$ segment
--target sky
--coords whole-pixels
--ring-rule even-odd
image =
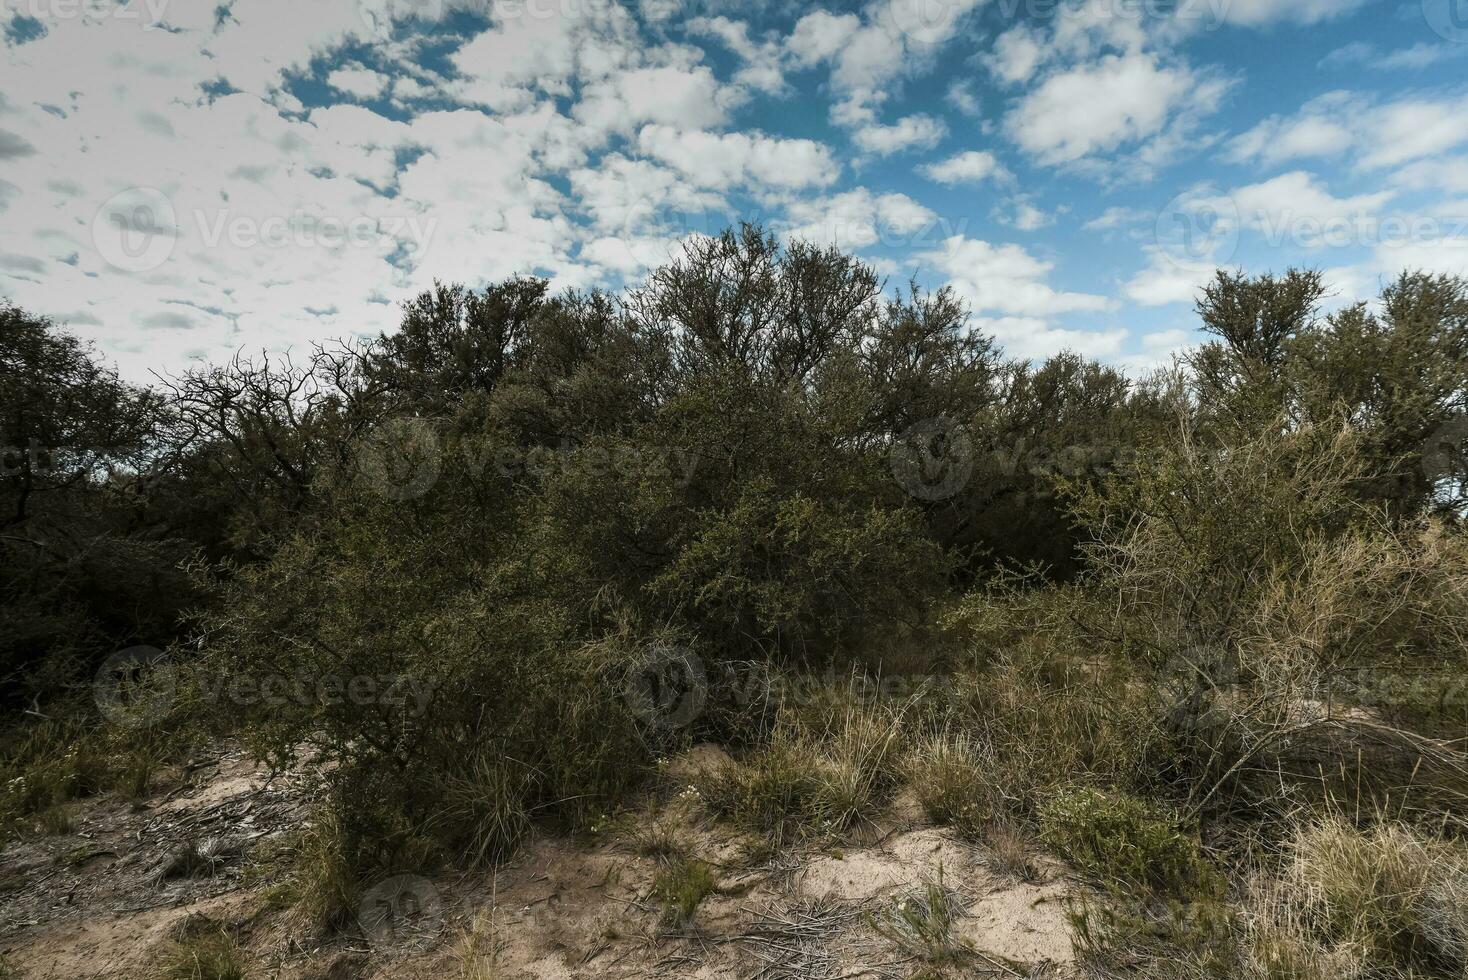
[[[779,236],[837,244],[872,263],[891,287],[950,284],[971,306],[973,323],[1017,357],[1042,358],[1066,348],[1139,372],[1199,338],[1192,299],[1219,265],[1257,273],[1299,265],[1323,270],[1334,307],[1372,299],[1403,268],[1468,274],[1468,0],[880,0],[846,4],[705,0],[0,0],[0,296],[86,336],[134,380],[252,349],[284,350],[394,329],[402,303],[438,280],[478,285],[522,273],[581,289],[634,284],[690,237],[749,220]]]

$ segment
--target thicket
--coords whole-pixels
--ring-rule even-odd
[[[1,695],[18,720],[6,747],[8,819],[22,821],[115,780],[125,742],[134,786],[178,733],[225,724],[280,764],[304,754],[328,767],[334,833],[312,845],[344,903],[360,878],[466,853],[486,863],[507,855],[538,820],[578,825],[622,801],[672,748],[710,738],[732,747],[737,761],[699,787],[708,809],[764,833],[841,832],[908,781],[932,816],[973,836],[1036,834],[1097,876],[1211,903],[1220,890],[1207,862],[1230,853],[1239,824],[1305,875],[1332,823],[1301,839],[1299,813],[1326,814],[1337,799],[1445,841],[1463,830],[1468,557],[1460,523],[1468,481],[1468,282],[1406,272],[1375,302],[1322,313],[1323,282],[1309,270],[1257,277],[1221,271],[1197,301],[1207,342],[1140,380],[1066,352],[1037,365],[1006,359],[949,290],[888,289],[856,258],[745,228],[690,243],[681,257],[622,294],[551,292],[542,280],[437,286],[406,305],[399,330],[374,340],[198,368],[143,389],[118,380],[90,350],[43,318],[12,308],[0,313],[0,409],[9,450],[3,475]],[[108,742],[77,757],[55,753],[91,712],[98,679],[121,682],[130,709],[103,701]],[[1281,942],[1277,916],[1223,932]],[[112,656],[141,643],[167,649],[158,661]],[[1359,928],[1328,922],[1296,945]],[[1098,949],[1125,927],[1090,928]]]

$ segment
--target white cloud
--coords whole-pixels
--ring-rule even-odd
[[[1468,194],[1468,157],[1443,157],[1415,162],[1395,171],[1391,176],[1392,183],[1405,189],[1435,188],[1458,194]]]
[[[984,0],[949,0],[935,5],[929,0],[874,0],[860,13],[833,14],[819,9],[800,17],[785,44],[788,55],[798,67],[829,66],[831,89],[837,97],[832,110],[833,123],[854,130],[854,139],[865,152],[882,155],[917,146],[932,146],[944,135],[939,121],[925,115],[907,116],[891,126],[878,123],[875,110],[890,99],[902,78],[932,63],[939,48],[956,35],[968,11]]]
[[[1077,292],[1058,291],[1044,282],[1053,268],[1053,263],[1036,258],[1020,246],[1011,244],[997,245],[955,234],[942,242],[940,247],[914,256],[916,261],[941,273],[972,306],[975,311],[1033,317],[1041,317],[1077,311],[1099,311],[1111,308],[1112,302],[1105,297]]]
[[[774,138],[758,133],[715,133],[650,124],[642,128],[637,144],[643,153],[675,168],[689,181],[704,187],[729,188],[752,183],[784,189],[796,189],[827,186],[837,179],[842,167],[827,146],[811,140]]]
[[[950,186],[967,183],[978,183],[991,179],[1007,179],[1009,174],[993,155],[986,151],[966,151],[939,162],[923,165],[917,169],[920,174],[938,183]]]
[[[1213,8],[1214,15],[1233,25],[1256,27],[1282,22],[1301,24],[1312,24],[1348,15],[1367,5],[1371,0],[1230,0]]]
[[[1396,194],[1391,190],[1345,198],[1334,197],[1311,173],[1296,171],[1259,183],[1234,189],[1229,196],[1243,223],[1265,235],[1267,243],[1274,247],[1290,244],[1300,247],[1313,248],[1332,243],[1333,237],[1345,245],[1367,238],[1379,220],[1381,210]]]
[[[1422,97],[1401,99],[1382,106],[1372,116],[1369,129],[1363,132],[1361,163],[1368,168],[1391,166],[1452,149],[1468,140],[1468,95],[1445,99]]]
[[[634,238],[656,228],[671,215],[691,218],[705,211],[724,207],[724,199],[719,195],[684,179],[676,171],[645,160],[631,160],[619,154],[611,154],[600,160],[596,166],[573,171],[570,175],[571,186],[582,205],[590,214],[597,229]]]
[[[1036,207],[1032,204],[1023,200],[1017,200],[1010,203],[1011,211],[1006,214],[1001,214],[1001,222],[1022,231],[1034,231],[1055,224],[1055,216]]]
[[[1112,151],[1160,136],[1176,120],[1187,126],[1194,117],[1215,111],[1229,86],[1226,82],[1200,74],[1185,67],[1164,65],[1152,54],[1108,55],[1097,62],[1053,75],[1023,97],[1007,117],[1007,129],[1020,146],[1045,164],[1073,163],[1093,154]]]
[[[1067,350],[1095,359],[1113,359],[1123,346],[1128,334],[1122,329],[1088,330],[1057,328],[1042,318],[1009,316],[1008,317],[976,318],[972,323],[974,329],[993,336],[1007,355],[1028,360],[1041,360]]]
[[[875,194],[864,187],[830,197],[798,200],[788,204],[786,236],[856,250],[879,244],[891,247],[909,247],[922,244],[939,224],[937,214],[901,193]]]
[[[726,100],[716,79],[706,65],[689,68],[668,66],[620,71],[585,88],[573,112],[577,119],[600,131],[625,134],[648,122],[691,128],[723,125],[728,117]]]
[[[338,69],[330,73],[327,78],[327,83],[334,88],[360,99],[373,99],[381,97],[391,84],[389,77],[375,71],[359,67]]]
[[[1410,47],[1391,51],[1382,51],[1372,44],[1357,41],[1343,46],[1329,53],[1320,63],[1321,68],[1340,69],[1362,65],[1378,70],[1422,70],[1444,62],[1468,56],[1468,49],[1460,45],[1442,43],[1432,44],[1420,42]]]
[[[1109,208],[1096,218],[1084,224],[1082,229],[1092,231],[1106,231],[1138,224],[1154,220],[1155,216],[1149,212],[1134,208],[1115,206]]]
[[[1036,33],[1028,27],[1015,27],[998,37],[991,54],[985,63],[1001,81],[1011,84],[1023,83],[1031,78],[1045,59],[1044,47]]]
[[[928,149],[936,145],[946,133],[946,126],[939,120],[927,115],[912,115],[899,119],[895,124],[887,125],[873,122],[860,127],[853,134],[853,141],[863,152],[883,156],[914,149]]]
[[[944,99],[958,111],[964,115],[977,118],[982,115],[982,103],[975,91],[976,87],[972,80],[955,80],[949,87]]]
[[[688,23],[689,32],[715,37],[740,58],[743,64],[733,78],[734,83],[768,94],[782,94],[787,88],[784,76],[784,52],[780,43],[774,40],[755,41],[751,39],[748,24],[721,16],[696,18]]]
[[[1358,165],[1370,169],[1393,166],[1441,153],[1468,142],[1468,95],[1440,96],[1410,94],[1382,103],[1360,94],[1335,91],[1309,102],[1291,117],[1271,116],[1229,143],[1228,158],[1234,161],[1274,165],[1293,160],[1351,154]]]
[[[1158,306],[1176,303],[1193,303],[1204,285],[1214,277],[1214,267],[1212,262],[1176,263],[1166,251],[1155,245],[1143,249],[1149,264],[1123,285],[1123,292],[1131,300],[1143,306]],[[1227,261],[1229,257],[1225,255],[1219,264]]]

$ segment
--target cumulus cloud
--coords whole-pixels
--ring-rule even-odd
[[[938,248],[918,254],[915,260],[940,272],[971,305],[976,312],[1038,317],[1081,311],[1099,311],[1109,309],[1113,303],[1104,296],[1055,290],[1044,281],[1054,268],[1053,263],[1039,259],[1018,245],[1008,244],[997,245],[955,234],[944,240]]]
[[[1228,143],[1227,157],[1234,162],[1258,162],[1270,166],[1301,159],[1350,156],[1358,166],[1369,169],[1393,166],[1438,154],[1468,142],[1468,95],[1410,94],[1384,101],[1365,94],[1337,91],[1307,102],[1295,115],[1269,117]]]
[[[361,99],[372,99],[381,97],[391,85],[391,78],[375,71],[358,67],[337,69],[328,75],[326,83],[338,90]]]
[[[903,151],[933,148],[947,133],[947,127],[940,121],[930,116],[918,114],[899,119],[895,124],[887,125],[874,122],[859,127],[853,134],[853,141],[863,152],[885,157]]]
[[[1170,126],[1191,124],[1197,117],[1215,111],[1230,86],[1226,81],[1184,67],[1164,64],[1154,55],[1139,53],[1128,55],[1107,55],[1097,62],[1054,74],[1024,96],[1010,112],[1005,123],[1010,134],[1022,148],[1045,164],[1073,163],[1096,153],[1112,151],[1162,136]]]
[[[760,133],[716,133],[699,130],[685,130],[663,125],[649,125],[642,128],[638,138],[638,146],[642,152],[678,170],[685,179],[710,187],[729,188],[750,184],[785,189],[797,189],[828,186],[838,178],[842,167],[829,148],[813,140],[773,138]]]
[[[1009,175],[993,154],[985,151],[966,151],[940,161],[919,167],[919,173],[931,180],[944,185],[974,184],[993,179],[1006,179]]]
[[[829,197],[797,200],[788,204],[786,236],[824,244],[833,244],[849,249],[859,250],[878,245],[909,247],[929,240],[939,225],[939,215],[902,193],[877,194],[865,188],[858,189]]]

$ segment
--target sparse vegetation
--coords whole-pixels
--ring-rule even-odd
[[[664,925],[684,927],[691,922],[700,904],[717,889],[713,871],[707,863],[696,858],[677,856],[661,864],[652,882],[651,896],[662,908]]]
[[[246,974],[239,943],[224,925],[211,922],[195,923],[186,921],[183,933],[172,945],[159,971],[159,980],[245,980]]]
[[[947,976],[949,968],[958,968],[975,960],[978,956],[972,946],[957,935],[955,924],[962,915],[962,897],[946,886],[940,868],[937,874],[914,890],[893,899],[869,919],[874,930],[893,944],[901,954],[921,964],[913,976],[935,980]]]

